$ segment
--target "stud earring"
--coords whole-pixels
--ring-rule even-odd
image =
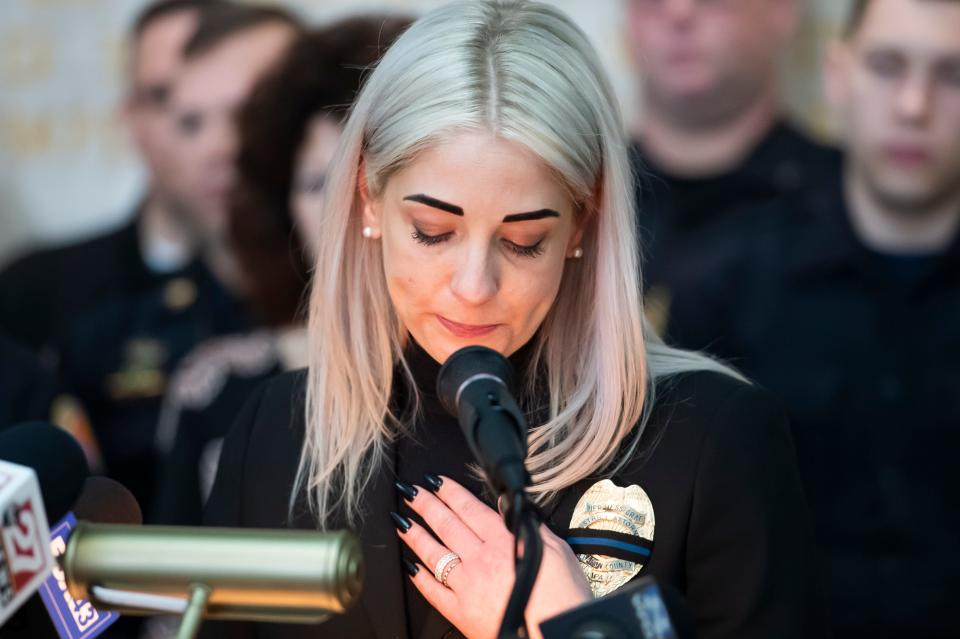
[[[581,247],[577,247],[574,251],[572,256],[574,259],[578,259],[582,258],[583,254],[583,250]]]
[[[362,236],[367,239],[368,239],[372,238],[374,233],[372,227],[368,226],[364,226],[362,230]]]

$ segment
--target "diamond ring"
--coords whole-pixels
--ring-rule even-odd
[[[448,552],[440,558],[436,565],[434,572],[435,577],[443,586],[448,587],[447,580],[451,571],[457,565],[461,563],[461,559],[456,553]]]

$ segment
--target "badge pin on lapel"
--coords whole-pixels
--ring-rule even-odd
[[[655,520],[652,502],[644,490],[637,484],[619,488],[608,478],[593,485],[581,496],[572,515],[567,541],[576,554],[595,597],[601,597],[624,585],[638,574],[649,558],[653,547]]]

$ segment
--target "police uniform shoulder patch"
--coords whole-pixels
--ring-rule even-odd
[[[652,503],[645,491],[637,484],[619,488],[608,478],[593,485],[582,495],[573,512],[566,540],[577,556],[595,597],[601,597],[624,585],[638,574],[651,555],[653,548],[655,521]]]

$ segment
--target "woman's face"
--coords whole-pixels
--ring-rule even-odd
[[[509,356],[532,337],[555,300],[566,260],[571,256],[580,239],[574,202],[546,165],[523,146],[485,133],[461,133],[421,153],[413,162],[390,177],[381,193],[371,199],[362,183],[360,191],[364,204],[364,225],[373,228],[372,241],[382,241],[385,276],[392,302],[401,322],[419,344],[438,362],[444,362],[450,354],[467,345],[480,344]]]
[[[305,246],[315,257],[321,225],[321,201],[328,168],[336,150],[342,130],[334,120],[327,116],[320,115],[315,117],[309,122],[304,140],[296,161],[291,197],[291,206],[294,216],[295,226]]]

